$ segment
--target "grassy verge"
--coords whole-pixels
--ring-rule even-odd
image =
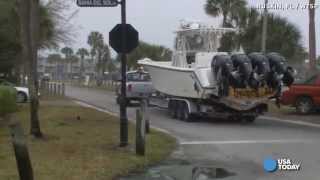
[[[118,149],[119,137],[119,122],[118,118],[90,109],[77,106],[78,105],[55,105],[43,103],[40,112],[42,130],[45,134],[44,140],[38,140],[28,137],[28,144],[36,180],[40,179],[51,180],[110,180],[120,175],[125,175],[133,171],[143,170],[146,166],[157,162],[169,155],[174,148],[176,144],[175,140],[167,135],[162,133],[153,131],[147,138],[147,152],[145,157],[139,157],[134,154],[134,126],[130,124],[129,133],[131,147],[126,149]],[[0,124],[0,179],[10,180],[14,180],[18,179],[17,169],[9,135],[8,128]],[[17,115],[27,132],[29,123],[28,118],[28,108],[24,106]],[[76,119],[79,115],[80,120]]]

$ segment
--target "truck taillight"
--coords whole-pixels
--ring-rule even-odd
[[[130,93],[132,90],[132,85],[130,83],[127,87],[127,89]]]

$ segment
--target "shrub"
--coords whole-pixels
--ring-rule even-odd
[[[16,96],[17,92],[16,92],[15,88],[6,86],[0,86],[0,117],[2,117],[8,114],[13,113],[17,111]]]

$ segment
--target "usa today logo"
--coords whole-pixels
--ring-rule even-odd
[[[274,172],[278,170],[283,171],[296,171],[300,170],[301,166],[301,163],[297,163],[292,160],[293,159],[285,158],[274,159],[272,158],[266,158],[264,161],[264,170],[268,172]]]

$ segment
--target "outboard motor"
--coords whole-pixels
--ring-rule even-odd
[[[252,75],[252,71],[253,71],[251,62],[249,58],[244,54],[242,54],[232,55],[231,59],[233,63],[233,66],[235,71],[232,73],[233,81],[232,83],[235,88],[245,88],[249,85],[250,79]]]
[[[276,90],[276,93],[274,97],[271,98],[276,98],[276,103],[280,108],[280,104],[279,97],[281,96],[282,82],[284,83],[282,84],[289,86],[294,82],[293,69],[293,68],[287,66],[287,65],[286,61],[284,57],[277,53],[271,53],[267,54],[267,56],[268,60],[269,59],[271,71],[267,80],[268,86]]]
[[[249,83],[250,83],[249,85],[253,88],[257,89],[267,84],[267,79],[270,72],[270,64],[268,58],[261,53],[259,53],[255,52],[248,55],[248,56],[251,61],[253,69],[253,74],[252,78]]]
[[[233,64],[231,59],[230,56],[226,55],[217,55],[213,57],[212,64],[211,64],[215,80],[216,80],[218,87],[218,95],[221,96],[227,96],[229,95],[229,91],[230,81],[232,78]]]
[[[294,71],[292,67],[288,67],[287,63],[284,57],[277,53],[270,53],[268,54],[267,55],[268,60],[269,59],[271,71],[269,76],[268,83],[269,87],[274,88],[276,88],[281,85],[281,82],[285,83],[284,84],[284,85],[289,86],[294,82]]]

